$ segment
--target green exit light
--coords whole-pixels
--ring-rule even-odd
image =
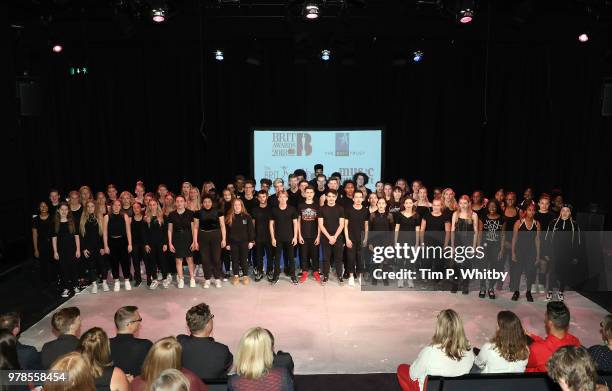
[[[88,68],[84,66],[82,67],[70,67],[69,70],[69,74],[72,76],[84,75],[88,74]]]

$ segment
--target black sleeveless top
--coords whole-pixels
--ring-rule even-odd
[[[94,383],[97,391],[109,391],[112,377],[114,369],[114,366],[109,366],[104,368],[102,373],[100,377],[94,379]]]
[[[517,212],[515,216],[509,217],[504,214],[503,217],[506,223],[506,229],[505,241],[510,242],[512,241],[514,225],[517,220],[519,220],[520,217],[518,208],[517,207]]]
[[[535,240],[537,235],[537,229],[536,220],[534,220],[529,228],[525,220],[522,220],[519,227],[516,240],[516,252],[520,254],[529,254],[535,257],[536,251],[536,244]]]
[[[126,230],[124,216],[122,213],[116,214],[110,212],[108,222],[108,233],[109,237],[126,237]]]
[[[455,223],[455,245],[472,245],[474,236],[474,226],[472,218],[464,218],[458,217]]]

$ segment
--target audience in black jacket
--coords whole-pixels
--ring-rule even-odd
[[[42,369],[40,353],[32,346],[22,344],[17,340],[16,347],[17,355],[19,363],[21,369],[26,370],[31,370]],[[15,312],[10,312],[0,316],[0,329],[4,329],[8,331],[17,338],[21,330],[21,319],[19,314]]]
[[[78,336],[80,333],[81,322],[80,311],[77,307],[66,307],[54,313],[52,317],[52,325],[54,332],[58,334],[57,339],[44,344],[41,350],[41,360],[43,369],[48,369],[56,359],[65,354],[75,350],[79,342]]]
[[[137,338],[134,336],[140,328],[142,321],[141,317],[136,306],[124,306],[117,310],[114,317],[114,321],[117,329],[117,333],[116,337],[110,339],[111,357],[115,366],[121,368],[126,374],[130,374],[135,377],[140,374],[142,365],[149,350],[153,344],[150,340]]]

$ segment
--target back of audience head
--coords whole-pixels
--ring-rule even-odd
[[[431,343],[433,345],[439,345],[449,358],[456,360],[460,360],[465,354],[465,352],[471,350],[470,345],[465,333],[462,320],[458,314],[452,309],[445,309],[438,314],[437,319],[436,330]]]
[[[600,324],[602,338],[605,343],[608,344],[612,343],[612,314],[609,314],[604,317]]]
[[[17,356],[17,352],[16,348],[17,344],[17,338],[12,334],[10,330],[0,329],[0,370],[5,370],[20,369],[20,367]]]
[[[16,312],[9,312],[4,314],[0,315],[0,329],[8,330],[10,332],[16,337],[20,332],[20,315]]]
[[[133,334],[139,329],[142,319],[138,311],[138,307],[134,306],[125,306],[118,309],[115,313],[114,318],[114,322],[118,332],[123,333],[129,333]]]
[[[76,307],[67,307],[61,309],[53,314],[52,319],[52,326],[55,331],[60,334],[78,334],[81,325],[80,310]]]
[[[560,332],[564,332],[568,330],[570,323],[570,311],[568,307],[563,302],[559,301],[552,301],[547,304],[547,307],[545,317],[545,322],[546,328],[548,333],[555,330]]]
[[[586,349],[582,347],[570,346],[563,346],[556,351],[551,357],[547,364],[548,374],[552,379],[560,385],[563,391],[592,391],[596,389],[596,382],[598,377],[596,369],[591,357]]]
[[[152,385],[151,391],[189,391],[190,385],[189,381],[179,370],[172,368],[161,371],[159,376]]]
[[[87,362],[79,352],[72,352],[58,358],[51,366],[49,369],[50,371],[67,372],[68,381],[64,382],[58,382],[48,383],[44,385],[44,391],[94,391],[96,390],[90,368]]]
[[[100,377],[103,373],[104,368],[112,365],[112,361],[110,351],[110,345],[108,337],[105,331],[98,327],[93,327],[85,332],[81,337],[76,351],[80,352],[88,363],[93,377],[96,378]]]
[[[182,361],[181,357],[182,353],[182,347],[174,337],[167,337],[156,341],[147,354],[142,367],[141,377],[146,385],[145,389],[149,390],[154,382],[156,380],[163,370],[172,368],[179,370],[182,368]]]
[[[208,305],[204,303],[199,304],[194,306],[189,309],[186,314],[186,322],[191,334],[198,336],[208,336],[212,332],[213,326],[213,321],[214,315],[212,314]]]
[[[512,311],[500,311],[497,316],[497,330],[495,336],[490,340],[495,346],[501,357],[511,362],[522,360],[526,360],[529,356],[529,346],[530,339],[526,334],[519,318]]]
[[[237,375],[250,379],[258,379],[265,375],[268,370],[273,366],[272,340],[269,331],[260,327],[255,327],[246,331],[241,338],[235,360],[235,370]]]

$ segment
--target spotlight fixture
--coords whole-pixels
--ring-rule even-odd
[[[63,46],[60,44],[56,44],[52,46],[52,51],[57,54],[62,52],[63,50]]]
[[[589,39],[589,37],[587,33],[582,33],[578,36],[578,40],[583,43],[587,42]]]
[[[473,10],[469,9],[464,9],[459,12],[459,22],[462,24],[468,24],[472,22],[474,15],[474,14]]]
[[[421,50],[417,50],[413,52],[413,56],[412,58],[413,62],[417,63],[422,61],[424,54]]]
[[[165,9],[161,8],[155,8],[157,9],[152,9],[152,20],[157,23],[161,23],[165,21],[166,17],[166,13]]]
[[[321,60],[325,61],[329,61],[331,57],[331,52],[329,49],[325,49],[321,51]]]
[[[319,7],[316,3],[308,2],[307,2],[304,7],[304,11],[303,13],[305,18],[310,20],[314,20],[318,18],[319,16]]]
[[[222,50],[218,49],[214,52],[215,58],[216,60],[220,61],[224,60],[224,52]]]

